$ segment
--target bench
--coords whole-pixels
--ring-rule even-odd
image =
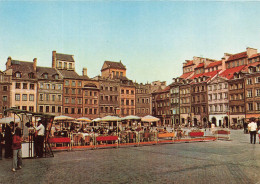
[[[97,138],[96,136],[96,141],[114,141],[118,140],[118,136],[98,136]]]
[[[203,137],[204,136],[204,132],[189,132],[189,136],[192,138],[193,137]]]
[[[214,133],[216,138],[219,139],[225,139],[230,140],[230,131],[228,130],[216,130]]]
[[[156,136],[159,138],[172,138],[176,135],[173,133],[160,133]]]
[[[48,143],[53,144],[55,144],[55,147],[57,147],[57,144],[61,144],[63,148],[63,144],[65,143],[68,144],[68,148],[69,148],[71,141],[72,140],[68,137],[53,137],[55,138],[50,138],[48,139]]]

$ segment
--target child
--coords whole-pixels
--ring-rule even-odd
[[[22,157],[21,144],[22,140],[21,135],[21,130],[18,126],[15,130],[15,133],[13,137],[13,142],[12,146],[13,152],[13,161],[12,165],[13,165],[12,171],[16,172],[16,168],[17,168],[21,169],[22,167]]]

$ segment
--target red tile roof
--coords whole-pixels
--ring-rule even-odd
[[[260,53],[256,53],[258,54],[255,54],[248,58],[250,59],[260,56]]]
[[[236,54],[232,55],[228,58],[227,62],[239,59],[248,57],[247,52],[243,52]]]
[[[200,68],[204,67],[204,63],[200,63],[196,68]]]
[[[227,69],[222,72],[219,76],[223,77],[227,79],[232,79],[234,75],[234,73],[239,72],[245,67],[245,65],[241,65],[243,66],[240,66],[232,68]]]
[[[189,66],[194,65],[193,61],[187,61],[187,62],[184,67],[185,67]]]
[[[252,66],[256,66],[260,64],[260,62],[253,62],[255,63],[251,63],[244,67],[242,71],[246,71],[247,72],[249,67]]]
[[[191,76],[193,72],[187,72],[189,73],[185,73],[180,76],[180,78],[186,79],[190,77]]]
[[[209,68],[217,66],[222,65],[222,61],[215,61],[217,62],[213,62],[209,64],[206,68]]]

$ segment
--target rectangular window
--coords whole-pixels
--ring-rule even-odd
[[[61,113],[61,107],[58,107],[58,113]]]
[[[253,110],[253,103],[248,103],[248,110],[251,111]]]
[[[65,86],[69,86],[69,81],[67,79],[65,82]]]
[[[7,96],[3,96],[3,102],[7,102]]]
[[[46,101],[49,101],[50,99],[50,98],[49,94],[46,94]]]
[[[21,84],[20,83],[16,83],[16,87],[14,88],[19,89],[20,89]]]
[[[55,100],[56,95],[52,95],[52,101],[56,101]]]
[[[81,108],[78,108],[78,114],[81,114]]]
[[[72,98],[71,101],[72,104],[75,104],[75,98]]]
[[[39,100],[42,101],[43,101],[43,94],[39,94]]]
[[[74,89],[72,89],[72,94],[76,94],[76,90]]]
[[[76,86],[76,82],[74,81],[72,81],[72,85],[73,87]]]
[[[250,85],[252,84],[252,79],[250,78],[247,79],[247,84]]]
[[[22,110],[27,110],[27,106],[22,106]]]
[[[3,86],[3,91],[7,91],[8,89],[8,87],[7,86]]]
[[[257,95],[255,96],[260,96],[260,89],[256,89],[255,94]]]
[[[82,104],[82,99],[80,98],[78,98],[78,104]]]
[[[23,83],[23,89],[27,89],[27,83]]]
[[[260,111],[260,105],[259,101],[256,105],[256,107],[257,111]]]
[[[85,99],[85,104],[88,104],[88,99]]]
[[[29,101],[34,101],[34,94],[30,94],[29,97]]]
[[[62,100],[61,95],[58,95],[58,100],[61,101]]]
[[[71,114],[75,114],[75,108],[71,108]]]
[[[46,84],[46,89],[50,89],[50,84]]]
[[[40,106],[40,107],[39,111],[42,112],[43,112],[43,106]]]
[[[46,112],[49,112],[49,106],[46,106]]]
[[[121,93],[122,94],[124,94],[124,90],[122,88]]]
[[[40,89],[43,89],[43,83],[40,83]]]
[[[81,87],[82,86],[82,82],[80,81],[78,81],[78,86]]]
[[[252,97],[252,90],[247,90],[247,97]]]
[[[23,94],[22,97],[22,101],[27,101],[27,94]]]
[[[52,106],[52,113],[55,113],[55,106]]]
[[[68,104],[69,102],[69,98],[65,98],[65,104]]]
[[[260,77],[256,77],[255,79],[255,83],[260,83]]]
[[[63,109],[65,110],[65,114],[68,114],[68,108]]]
[[[55,86],[57,85],[53,84],[52,85],[52,89],[55,89]]]
[[[30,90],[34,90],[34,84],[30,84]]]
[[[61,90],[62,89],[62,85],[60,83],[58,86],[58,90]]]

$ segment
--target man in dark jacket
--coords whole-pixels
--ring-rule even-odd
[[[12,133],[11,128],[8,124],[6,124],[5,131],[5,138],[4,136],[5,144],[5,158],[11,158],[12,156]],[[11,127],[12,125],[12,122],[10,122]]]

